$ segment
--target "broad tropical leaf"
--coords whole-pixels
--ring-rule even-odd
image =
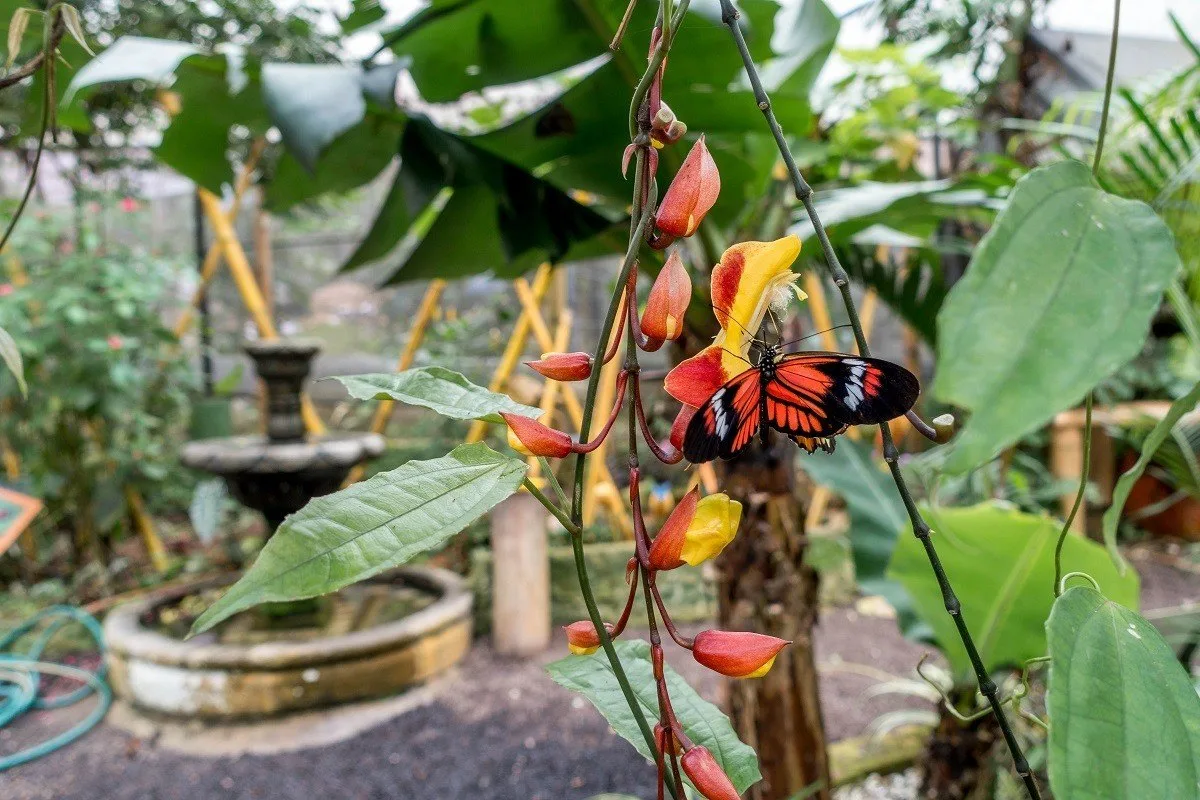
[[[494,423],[503,422],[498,412],[509,412],[535,418],[543,414],[540,409],[519,403],[505,395],[493,392],[472,383],[459,373],[439,366],[428,366],[391,374],[380,373],[348,376],[337,376],[333,378],[343,384],[352,397],[361,400],[391,400],[429,408],[444,416],[456,419],[480,419]]]
[[[912,535],[910,522],[890,475],[879,467],[870,449],[854,440],[843,438],[833,453],[799,459],[800,465],[815,482],[832,490],[842,497],[850,517],[849,539],[857,583],[865,593],[882,595],[897,611],[902,629],[907,635],[919,637],[929,634],[916,617],[911,599],[898,581],[886,575],[898,537]]]
[[[973,634],[981,656],[988,671],[1022,665],[1026,660],[1046,654],[1045,622],[1054,600],[1054,552],[1061,526],[1056,520],[993,505],[981,505],[973,507],[925,509],[943,566],[961,601],[963,617]],[[971,665],[951,617],[945,609],[941,592],[921,543],[911,535],[898,540],[888,574],[902,583],[909,593],[919,616],[933,628],[937,640],[956,674],[970,675]],[[1136,609],[1139,581],[1135,573],[1120,575],[1101,546],[1080,536],[1067,536],[1063,553],[1064,571],[1083,571],[1094,577],[1114,601]]]
[[[687,735],[697,744],[709,749],[740,793],[762,778],[754,750],[741,742],[728,719],[719,709],[699,696],[680,675],[667,666],[665,670],[672,705]],[[557,683],[586,697],[600,712],[616,732],[632,744],[647,760],[654,758],[632,713],[605,654],[597,652],[587,656],[571,656],[547,665],[547,671]],[[614,646],[643,712],[648,720],[657,720],[659,716],[656,687],[647,642],[617,640]]]
[[[482,443],[459,446],[445,457],[426,461],[414,461],[308,503],[302,510],[288,517],[270,539],[249,571],[197,619],[191,632],[200,633],[236,613],[263,602],[295,600],[325,594],[380,573],[440,545],[518,489],[527,470],[524,462],[495,452]]]
[[[1188,673],[1182,668],[1168,644],[1147,620],[1089,587],[1079,586],[1067,590],[1055,603],[1046,627],[1051,661],[1047,699],[1051,724],[1049,736],[1049,774],[1054,795],[1065,800],[1141,800],[1145,798],[1195,798],[1200,784],[1200,701]]]
[[[938,318],[939,334],[934,395],[971,412],[957,438],[944,469],[960,474],[978,466],[1007,446],[1081,400],[1088,390],[1138,353],[1163,293],[1181,265],[1169,230],[1146,204],[1115,197],[1098,188],[1085,164],[1066,162],[1035,170],[1017,182],[1007,206],[976,251],[966,275],[952,288]]]

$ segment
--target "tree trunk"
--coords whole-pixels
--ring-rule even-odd
[[[723,465],[722,489],[743,504],[741,530],[719,559],[718,613],[721,629],[755,631],[794,642],[780,653],[772,670],[764,678],[728,682],[728,704],[738,736],[757,751],[764,780],[747,791],[746,800],[783,800],[817,784],[822,787],[811,797],[826,800],[830,797],[828,763],[811,634],[817,618],[818,574],[803,561],[806,547],[802,508],[794,493],[793,446],[784,439],[765,453],[758,445],[747,448],[742,456]]]
[[[925,772],[919,797],[931,800],[980,800],[991,797],[995,776],[995,768],[992,753],[1001,736],[994,715],[989,714],[965,724],[941,707],[940,721],[929,739],[924,758]],[[951,692],[951,699],[963,706],[967,700],[974,700],[974,686]]]

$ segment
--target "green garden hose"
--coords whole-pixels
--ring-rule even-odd
[[[0,758],[0,772],[42,757],[74,741],[94,727],[105,715],[112,703],[112,692],[105,679],[103,634],[99,622],[88,613],[76,607],[59,605],[44,609],[12,631],[0,638],[0,730],[31,710],[48,710],[61,708],[80,702],[94,693],[99,697],[95,707],[87,717],[68,730],[34,746]],[[42,660],[45,649],[57,633],[73,623],[81,625],[95,642],[101,657],[101,664],[95,672]],[[41,675],[55,675],[79,681],[82,685],[66,694],[47,699],[39,697]],[[15,651],[16,641],[36,632],[29,647],[22,651]]]

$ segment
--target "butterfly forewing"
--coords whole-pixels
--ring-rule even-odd
[[[906,413],[916,401],[920,388],[918,379],[906,369],[889,361],[834,353],[800,353],[783,357],[776,365],[775,379],[767,384],[767,410],[773,426],[778,413],[772,407],[776,400],[786,406],[799,406],[805,413],[787,414],[789,423],[794,417],[800,424],[799,428],[781,424],[776,426],[785,432],[817,437],[834,435],[847,425],[878,424]]]
[[[761,399],[760,370],[749,369],[736,376],[715,392],[704,405],[700,407],[690,422],[684,437],[684,457],[694,463],[702,463],[718,457],[728,458],[748,444],[758,430],[760,421]]]

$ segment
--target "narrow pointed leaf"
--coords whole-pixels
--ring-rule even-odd
[[[31,9],[22,7],[15,10],[10,20],[7,35],[7,56],[5,65],[7,69],[12,66],[20,52],[21,42],[28,27],[31,15],[35,12]]]
[[[501,423],[500,411],[535,418],[544,413],[538,408],[521,404],[502,394],[496,393],[472,383],[460,373],[438,366],[430,366],[407,370],[396,374],[379,373],[348,376],[337,376],[333,378],[343,384],[352,397],[361,400],[391,400],[432,409],[443,416],[455,419],[472,420],[480,419],[494,423]]]
[[[0,358],[14,376],[22,395],[26,395],[28,390],[23,369],[23,363],[19,349],[14,339],[4,328],[0,328]]]
[[[1102,526],[1104,542],[1114,563],[1125,569],[1125,562],[1117,547],[1117,530],[1123,509],[1135,483],[1144,473],[1155,453],[1167,438],[1178,421],[1186,414],[1194,410],[1200,402],[1200,381],[1183,396],[1173,402],[1165,415],[1155,425],[1143,441],[1139,457],[1132,467],[1120,476],[1113,488],[1111,505],[1104,513]]]
[[[1067,590],[1055,603],[1046,627],[1051,664],[1047,699],[1051,724],[1049,736],[1049,773],[1054,796],[1070,800],[1142,800],[1146,798],[1195,798],[1200,784],[1200,701],[1189,677],[1160,633],[1146,619],[1088,587],[1078,586]]]
[[[665,670],[672,705],[685,732],[694,743],[708,748],[740,793],[761,779],[757,757],[752,748],[740,741],[729,720],[718,708],[702,698],[668,665]],[[602,651],[586,656],[571,656],[547,665],[547,671],[557,683],[586,697],[605,718],[616,732],[632,744],[647,760],[654,758],[622,692],[606,656]],[[657,720],[659,716],[656,687],[647,642],[640,640],[614,642],[618,656],[647,719]]]
[[[298,600],[331,592],[404,563],[419,554],[438,547],[519,488],[527,468],[523,461],[496,453],[482,443],[459,446],[445,457],[426,461],[414,461],[308,503],[303,509],[287,518],[266,545],[249,571],[197,619],[191,632],[200,633],[236,613],[263,602]]]

